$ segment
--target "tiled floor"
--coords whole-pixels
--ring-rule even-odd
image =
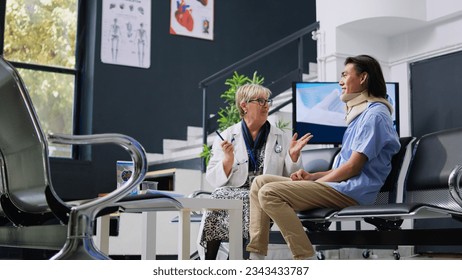
[[[335,250],[331,250],[323,251],[324,256],[326,260],[333,259],[365,260],[410,260],[422,260],[426,259],[431,260],[462,260],[462,254],[448,254],[438,253],[416,254],[413,252],[413,248],[410,246],[400,246],[397,250],[385,249],[374,249],[368,250],[362,249],[348,248]]]
[[[420,254],[409,256],[405,258],[402,259],[406,259],[410,260],[414,259],[421,260],[427,260],[425,259],[432,260],[462,260],[462,254],[447,254],[437,253],[434,253],[430,254]]]
[[[400,260],[462,260],[462,253],[458,254],[433,253],[421,254],[414,254],[412,246],[400,246],[398,250],[384,249],[373,249],[369,250],[354,248],[347,248],[322,251],[325,260],[397,260],[396,255],[398,254]],[[5,259],[9,259],[44,260],[48,259],[56,253],[55,251],[41,250],[30,250],[0,247],[0,260]],[[291,256],[290,252],[286,246],[280,245],[272,245],[267,259],[290,260]],[[118,256],[113,259],[138,259],[139,256],[131,257],[123,257]],[[173,256],[166,259],[175,259],[177,256]],[[227,259],[224,255],[222,259]]]

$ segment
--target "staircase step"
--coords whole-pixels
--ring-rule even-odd
[[[188,153],[188,150],[193,149],[198,149],[202,150],[203,146],[203,142],[202,135],[200,136],[202,137],[191,140],[186,140],[164,139],[163,142],[163,147],[164,155],[169,157],[182,152]],[[211,134],[207,137],[207,141],[208,145],[212,145],[213,142],[216,136],[213,132],[212,134]]]
[[[173,155],[163,155],[162,158],[152,157],[150,156],[153,154],[147,154],[148,162],[149,166],[162,164],[181,161],[184,161],[192,159],[196,159],[200,157],[199,154],[201,153],[196,151],[198,150],[194,150],[193,152],[182,154],[178,153]]]
[[[202,127],[187,126],[187,138],[188,140],[197,139],[202,139],[203,131]]]
[[[164,154],[156,153],[146,153],[147,161],[149,166],[151,163],[162,162],[160,161],[164,160]]]
[[[199,157],[203,149],[201,145],[200,147],[190,147],[187,149],[186,149],[179,151],[173,152],[171,155],[172,158],[190,158]]]
[[[182,149],[188,146],[188,141],[186,140],[168,139],[164,139],[163,142],[163,148],[164,154],[172,153],[170,152],[173,150]]]

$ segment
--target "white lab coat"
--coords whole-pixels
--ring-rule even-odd
[[[217,188],[225,186],[232,187],[240,187],[246,182],[248,175],[248,168],[249,160],[241,126],[241,121],[220,133],[225,140],[233,143],[235,156],[232,171],[228,177],[225,173],[222,162],[224,155],[221,146],[222,140],[217,135],[214,141],[212,148],[212,155],[207,168],[206,175],[206,179],[212,187]],[[293,162],[289,155],[288,151],[291,139],[291,135],[272,125],[271,125],[269,134],[267,140],[265,151],[264,165],[263,174],[268,174],[288,176],[302,167],[301,156],[297,162]],[[204,223],[204,215],[199,230],[197,245],[198,253],[201,259],[204,259],[205,253],[204,248],[200,244]],[[217,259],[226,259],[227,255],[222,249],[218,254]],[[281,151],[276,153],[276,146],[280,145]]]
[[[240,187],[246,182],[248,175],[248,168],[249,160],[241,126],[241,121],[220,133],[226,141],[233,142],[235,156],[232,170],[229,176],[225,174],[222,162],[224,155],[221,146],[222,141],[217,135],[212,147],[212,155],[207,168],[206,175],[206,179],[211,186],[216,188],[224,186],[236,187]],[[263,174],[268,174],[288,176],[302,167],[300,156],[297,162],[292,162],[288,152],[291,136],[275,126],[271,125],[266,145],[265,152],[264,165]],[[278,144],[282,148],[280,152],[276,152]]]

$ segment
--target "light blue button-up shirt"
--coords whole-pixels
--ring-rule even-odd
[[[391,157],[398,152],[400,147],[399,138],[392,122],[388,108],[382,103],[375,102],[369,104],[366,110],[352,121],[347,128],[343,138],[341,150],[332,168],[337,168],[348,160],[354,151],[364,154],[368,159],[363,168],[360,174],[345,181],[339,182],[328,182],[329,185],[344,194],[354,199],[360,204],[373,204],[379,191],[391,170]]]

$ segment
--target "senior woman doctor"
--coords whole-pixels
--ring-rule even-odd
[[[249,214],[249,188],[254,177],[263,174],[270,174],[284,176],[289,176],[301,167],[300,153],[302,149],[312,137],[309,133],[297,140],[297,133],[292,137],[268,122],[268,112],[272,102],[269,98],[271,94],[270,90],[263,86],[256,84],[247,84],[240,87],[236,92],[236,106],[240,113],[242,120],[238,123],[226,129],[216,137],[212,147],[212,156],[207,167],[206,179],[211,186],[216,188],[212,194],[212,198],[221,199],[243,199],[243,238],[248,240]],[[201,245],[205,248],[205,259],[215,259],[221,242],[228,240],[228,212],[223,210],[206,211],[202,220],[201,227],[202,233],[199,240]]]

